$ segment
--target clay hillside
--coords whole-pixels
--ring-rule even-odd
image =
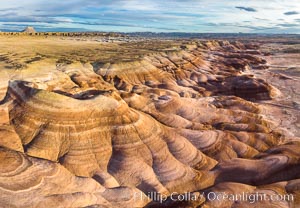
[[[44,35],[34,36],[7,35],[0,38],[0,207],[91,207],[96,208],[171,207],[202,207],[209,208],[274,207],[283,208],[300,206],[300,156],[299,123],[299,57],[299,39],[270,38],[201,40],[197,39],[161,39],[123,36],[100,36],[60,37]],[[250,197],[243,200],[213,200],[208,196],[212,193],[236,194],[243,193],[283,196],[282,200],[257,200],[250,202]],[[152,195],[165,196],[161,202]],[[23,32],[34,33],[34,29],[29,27]],[[181,198],[183,193],[189,193],[191,197]]]

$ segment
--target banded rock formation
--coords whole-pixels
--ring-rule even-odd
[[[90,178],[77,177],[72,174],[63,167],[55,163],[48,161],[27,156],[21,153],[10,150],[4,148],[0,148],[1,169],[0,174],[1,196],[0,194],[1,207],[86,207],[90,206],[105,207],[116,207],[120,206],[127,207],[140,207],[146,202],[147,197],[145,197],[145,201],[134,199],[134,193],[140,191],[128,188],[106,189],[94,180]],[[112,197],[116,195],[120,196],[117,199]]]
[[[239,96],[248,99],[269,99],[277,95],[278,91],[262,79],[254,78],[251,75],[243,74],[243,71],[247,71],[250,66],[255,66],[265,64],[264,60],[258,57],[240,51],[232,44],[233,49],[228,51],[220,46],[224,42],[211,42],[204,44],[199,44],[194,50],[190,51],[163,52],[147,56],[141,61],[130,62],[115,64],[107,63],[95,69],[96,73],[104,77],[105,81],[112,83],[118,90],[131,91],[135,92],[138,89],[143,92],[146,87],[164,89],[177,92],[182,97],[201,97],[211,95],[217,95],[222,94]]]
[[[288,142],[283,134],[277,130],[273,122],[265,118],[261,113],[260,106],[248,100],[270,99],[278,94],[277,90],[263,80],[255,77],[249,73],[250,67],[264,65],[266,61],[252,54],[259,54],[259,51],[253,52],[253,47],[236,42],[212,41],[198,43],[183,50],[149,54],[141,60],[120,63],[90,64],[75,63],[52,66],[55,75],[63,77],[63,81],[56,77],[45,82],[38,77],[34,79],[27,77],[9,81],[6,95],[1,102],[1,117],[6,118],[0,130],[0,153],[2,170],[0,177],[0,201],[7,206],[24,207],[43,207],[47,206],[76,207],[136,207],[145,206],[149,200],[145,195],[141,201],[134,198],[135,193],[155,192],[167,195],[174,193],[194,192],[211,189],[230,191],[232,186],[242,190],[254,191],[256,189],[267,191],[261,187],[270,183],[272,191],[278,182],[281,190],[298,194],[298,183],[291,180],[299,178],[299,142]],[[208,207],[215,207],[215,203],[201,200],[198,205],[203,204]],[[178,206],[171,203],[158,206]]]

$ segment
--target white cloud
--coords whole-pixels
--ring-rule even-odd
[[[21,24],[38,22],[39,25],[44,24],[45,27],[80,27],[91,30],[121,30],[132,31],[143,30],[164,31],[174,30],[186,32],[188,31],[197,32],[258,32],[267,31],[276,32],[293,31],[299,31],[299,23],[294,19],[299,18],[299,15],[284,15],[284,13],[291,11],[296,11],[300,12],[300,0],[226,0],[188,0],[184,1],[176,0],[166,0],[162,1],[156,0],[63,0],[28,0],[24,1],[14,0],[0,2],[0,29],[4,27],[4,23],[8,23]],[[247,8],[253,11],[241,10],[235,7]],[[281,24],[288,27],[277,26]]]

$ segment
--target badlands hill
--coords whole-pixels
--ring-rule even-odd
[[[285,120],[283,109],[277,107],[283,95],[281,89],[266,81],[270,78],[265,72],[269,66],[266,60],[268,53],[260,50],[258,44],[235,41],[163,40],[135,40],[131,42],[105,43],[89,39],[75,40],[71,38],[47,37],[12,37],[1,37],[0,72],[0,204],[4,207],[186,207],[300,207],[300,142],[295,128],[287,131],[296,125],[293,115]],[[240,193],[294,196],[293,200],[258,200],[252,203],[246,200],[210,200],[208,195],[212,192]],[[169,196],[186,192],[198,196],[197,200],[176,200],[169,198],[160,204],[149,192]],[[291,77],[273,73],[273,80],[283,80],[289,85],[298,83]],[[300,112],[291,107],[285,111],[296,116]],[[22,44],[18,44],[17,38],[23,38]]]

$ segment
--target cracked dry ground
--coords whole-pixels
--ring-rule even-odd
[[[277,111],[257,102],[271,102],[281,96],[280,90],[272,86],[252,71],[253,68],[263,71],[267,68],[264,55],[255,44],[245,44],[235,41],[201,41],[168,43],[163,49],[143,49],[143,56],[135,59],[109,62],[110,53],[106,56],[106,61],[94,60],[95,55],[101,57],[110,46],[98,43],[50,39],[36,39],[30,38],[22,43],[6,38],[1,43],[0,98],[0,207],[196,207],[300,207],[300,145],[299,138],[286,132],[271,115]],[[246,201],[219,200],[209,201],[207,197],[194,201],[185,201],[181,202],[169,200],[162,204],[157,203],[146,197],[148,192],[156,192],[166,195],[176,192],[180,193],[191,192],[195,195],[210,192],[238,193],[293,194],[295,201],[257,201],[253,203]],[[125,44],[116,45],[122,56],[134,49]],[[74,59],[81,54],[87,57],[86,62]],[[31,55],[31,51],[38,51],[40,58],[33,60],[35,53]],[[61,57],[70,60],[65,62],[61,61]],[[91,47],[88,51],[84,49],[86,45]],[[23,66],[15,71],[15,66]],[[146,45],[151,43],[136,43]],[[137,193],[142,197],[136,198]]]

